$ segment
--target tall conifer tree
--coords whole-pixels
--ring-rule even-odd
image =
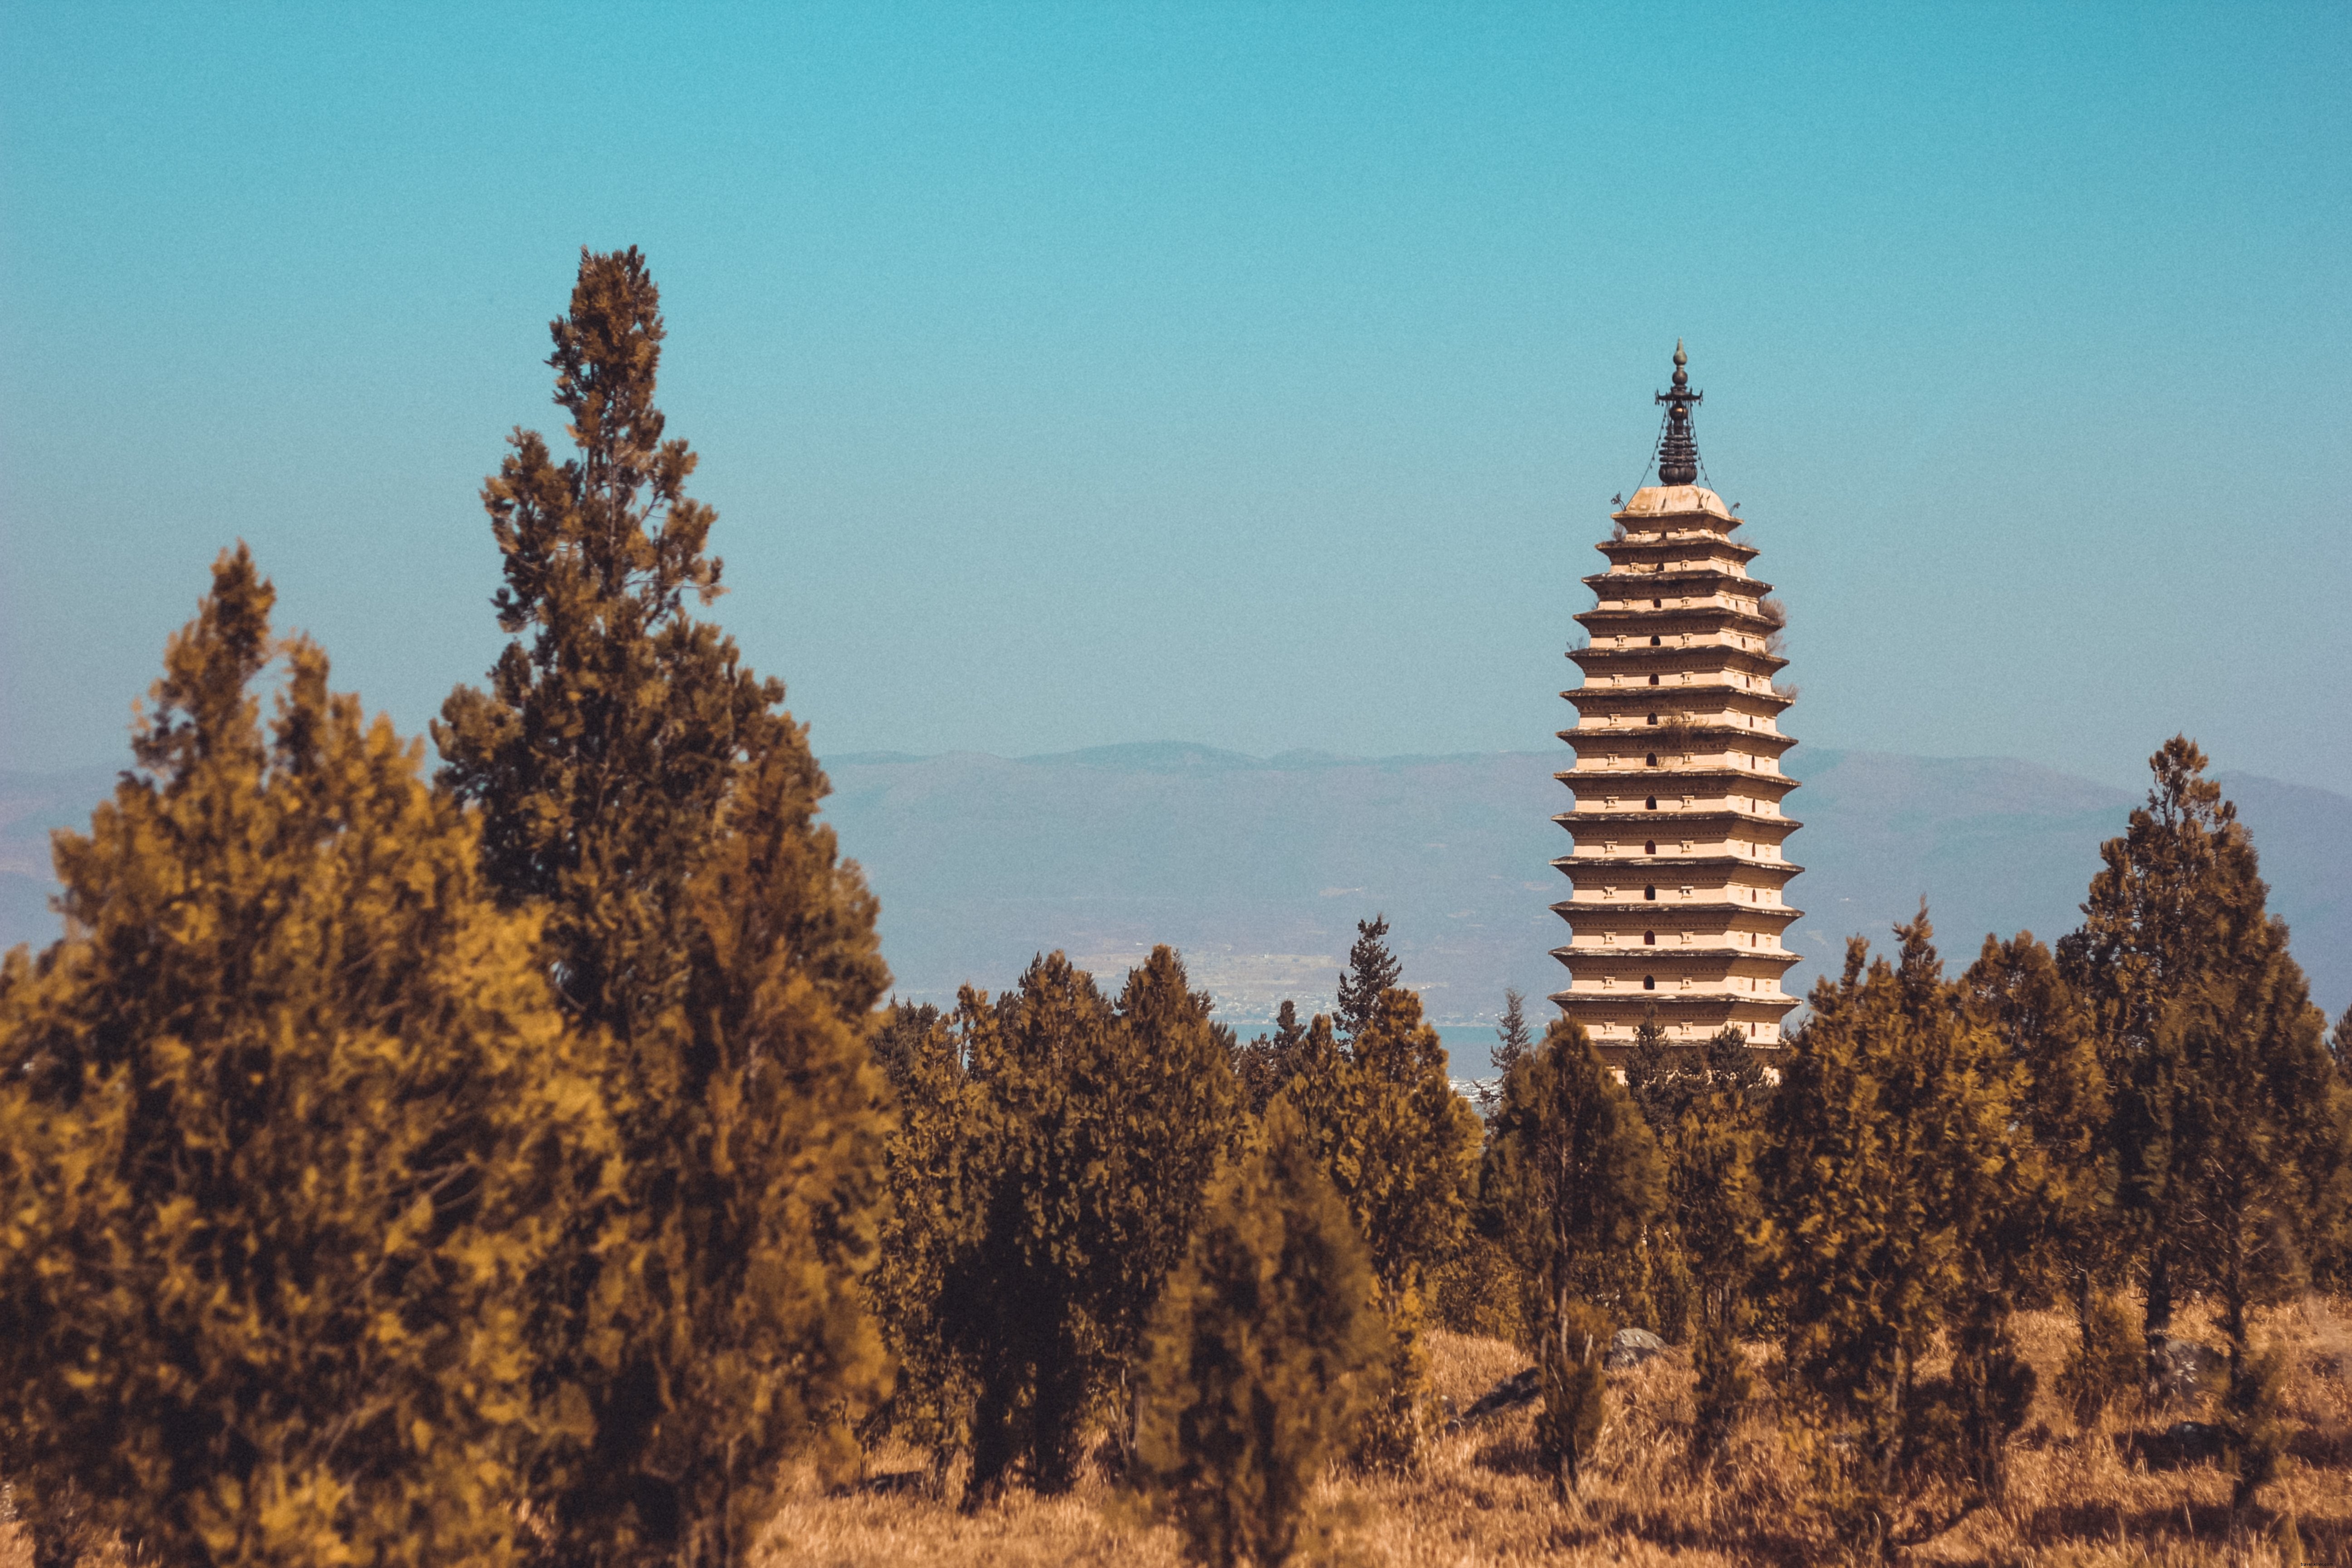
[[[1426,1328],[1433,1301],[1433,1276],[1444,1267],[1466,1237],[1481,1131],[1476,1111],[1451,1088],[1445,1050],[1435,1030],[1423,1021],[1419,996],[1407,989],[1384,991],[1345,1049],[1335,1041],[1328,1020],[1318,1015],[1297,1053],[1298,1068],[1283,1095],[1293,1102],[1328,1173],[1367,1241],[1394,1346],[1390,1405],[1367,1429],[1360,1457],[1380,1462],[1404,1462],[1416,1455],[1426,1417]]]
[[[2215,1185],[2244,1140],[2260,1137],[2294,1200],[2245,1188],[2244,1200],[2277,1221],[2266,1254],[2291,1275],[2311,1256],[2340,1253],[2347,1111],[2342,1081],[2319,1040],[2326,1021],[2306,1017],[2307,997],[2289,1006],[2279,998],[2301,993],[2301,973],[2285,974],[2286,929],[2270,917],[2253,845],[2192,742],[2177,735],[2149,759],[2154,780],[2147,805],[2132,813],[2125,835],[2106,842],[2084,906],[2084,924],[2059,943],[2060,968],[2088,1007],[2115,1102],[2109,1131],[2120,1202],[2142,1267],[2148,1347],[2152,1359],[2181,1291],[2221,1284],[2212,1272],[2238,1244],[2219,1242],[2205,1224],[2219,1204],[2232,1213],[2241,1206]],[[2244,1273],[2250,1283],[2273,1271],[2269,1264]]]
[[[541,1419],[581,1438],[534,1479],[553,1554],[575,1563],[724,1563],[741,1557],[771,1508],[781,1459],[796,1451],[845,1458],[847,1437],[833,1415],[877,1391],[883,1358],[856,1285],[872,1260],[887,1090],[866,1051],[872,1011],[887,982],[873,930],[875,901],[814,814],[827,786],[777,682],[756,678],[716,626],[688,612],[720,593],[721,563],[704,550],[716,514],[684,490],[697,460],[653,403],[664,331],[655,286],[635,250],[583,257],[568,315],[552,324],[557,393],[577,454],[559,463],[539,434],[522,430],[483,494],[506,564],[495,607],[509,642],[484,690],[458,689],[436,729],[448,784],[484,813],[483,864],[505,898],[543,920],[545,958],[568,1014],[597,1042],[599,1093],[620,1137],[620,1195],[571,1217],[562,1259],[543,1279]]]
[[[2033,1152],[2031,1184],[2007,1221],[2017,1233],[2010,1249],[2025,1268],[2015,1287],[2031,1296],[2055,1296],[2072,1304],[2085,1337],[2091,1330],[2095,1292],[2107,1283],[2119,1261],[2113,1236],[2114,1163],[2108,1142],[2111,1100],[2090,1017],[2063,977],[2052,954],[2028,931],[2004,942],[1988,934],[1977,961],[1961,980],[1963,999],[1974,1016],[1995,1033],[2009,1060],[2025,1074],[2018,1103],[2023,1131]]]
[[[1775,1233],[1769,1274],[1785,1331],[1784,1360],[1793,1377],[1835,1417],[1859,1420],[1864,1439],[1845,1480],[1846,1529],[1890,1552],[1909,1439],[1921,1429],[1919,1363],[1941,1329],[1953,1327],[1958,1363],[1947,1397],[1963,1431],[1962,1466],[1997,1492],[1999,1446],[2021,1413],[2030,1375],[2007,1337],[2007,1216],[2021,1182],[2015,1121],[2023,1080],[1990,1029],[1966,1015],[1937,957],[1926,910],[1898,930],[1900,962],[1872,961],[1863,939],[1851,940],[1842,977],[1815,986],[1811,1018],[1793,1037],[1782,1083],[1770,1100],[1761,1185]]]
[[[1163,946],[1129,974],[1115,1008],[1061,952],[1041,957],[996,1006],[968,991],[955,1016],[961,1051],[973,1083],[961,1179],[968,1186],[960,1245],[943,1272],[945,1330],[973,1384],[971,1502],[995,1495],[1022,1466],[1040,1491],[1064,1491],[1074,1482],[1079,1434],[1090,1414],[1128,1415],[1104,1404],[1138,1356],[1148,1316],[1166,1278],[1181,1258],[1212,1174],[1241,1134],[1241,1089],[1231,1070],[1229,1044],[1209,1022],[1210,997],[1189,990],[1181,961]]]
[[[1358,921],[1358,936],[1351,948],[1348,964],[1339,979],[1335,1017],[1340,1037],[1350,1042],[1369,1026],[1385,993],[1398,984],[1402,966],[1386,942],[1390,928],[1383,915],[1377,913],[1370,921]]]
[[[313,644],[270,637],[271,591],[242,547],[221,559],[198,620],[174,637],[133,745],[138,763],[82,835],[59,834],[55,853],[69,932],[33,963],[20,947],[0,965],[0,1381],[9,1391],[1,1458],[47,1561],[71,1562],[51,1506],[77,1490],[148,1560],[187,1565],[497,1563],[513,1560],[518,1475],[537,1448],[522,1281],[549,1255],[554,1219],[589,1197],[612,1143],[544,976],[532,915],[501,912],[479,872],[469,816],[419,778],[420,750],[327,689],[328,661]],[[280,653],[289,673],[266,731],[253,687]]]
[[[1344,1448],[1357,1416],[1379,1394],[1376,1376],[1389,1351],[1364,1246],[1321,1167],[1295,1109],[1286,1100],[1275,1103],[1239,1161],[1218,1182],[1181,1267],[1156,1309],[1140,1414],[1137,1471],[1145,1489],[1175,1516],[1192,1560],[1214,1564],[1252,1563],[1276,1568],[1312,1536],[1309,1497],[1328,1463]]]
[[[1547,1411],[1538,1431],[1547,1468],[1562,1495],[1572,1494],[1601,1420],[1601,1363],[1611,1337],[1604,1305],[1612,1290],[1614,1261],[1633,1248],[1665,1198],[1665,1171],[1654,1139],[1630,1096],[1601,1060],[1580,1024],[1554,1020],[1539,1049],[1516,1066],[1507,1079],[1482,1168],[1481,1200],[1496,1215],[1531,1298],[1524,1315],[1541,1373]]]

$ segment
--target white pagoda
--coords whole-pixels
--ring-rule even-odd
[[[1774,687],[1781,613],[1749,568],[1759,551],[1732,537],[1742,522],[1699,479],[1690,414],[1703,395],[1688,386],[1685,353],[1677,343],[1654,485],[1640,489],[1612,514],[1614,536],[1598,545],[1610,567],[1584,579],[1599,603],[1579,616],[1590,645],[1571,651],[1584,683],[1562,694],[1578,710],[1575,726],[1559,733],[1577,753],[1574,767],[1557,775],[1574,794],[1574,808],[1557,816],[1575,846],[1553,863],[1571,882],[1570,895],[1552,907],[1571,927],[1569,942],[1553,952],[1571,978],[1550,1000],[1586,1027],[1610,1059],[1621,1059],[1652,1009],[1672,1044],[1697,1046],[1728,1025],[1764,1051],[1782,1045],[1782,1021],[1798,1001],[1780,983],[1797,959],[1783,938],[1801,911],[1789,905],[1788,885],[1801,868],[1786,859],[1785,843],[1801,824],[1782,814],[1782,801],[1796,785],[1780,765],[1794,742],[1780,725],[1793,699]]]

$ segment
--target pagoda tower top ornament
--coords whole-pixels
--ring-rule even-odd
[[[1679,338],[1673,358],[1672,390],[1655,395],[1654,402],[1667,405],[1666,423],[1656,457],[1657,475],[1663,486],[1694,485],[1698,478],[1698,459],[1690,417],[1691,410],[1703,401],[1704,393],[1688,388],[1687,358]]]
[[[1573,792],[1574,806],[1554,817],[1573,837],[1573,849],[1551,862],[1571,883],[1569,896],[1552,906],[1571,929],[1569,942],[1553,952],[1571,978],[1550,1000],[1587,1028],[1606,1057],[1621,1061],[1644,1026],[1654,1026],[1668,1046],[1694,1049],[1728,1030],[1766,1054],[1784,1045],[1783,1019],[1798,1002],[1780,981],[1800,960],[1784,939],[1802,912],[1790,905],[1786,889],[1801,868],[1787,860],[1784,845],[1800,826],[1781,807],[1796,785],[1780,763],[1795,742],[1780,725],[1796,693],[1777,684],[1783,615],[1768,584],[1748,573],[1759,551],[1735,536],[1744,521],[1698,483],[1685,353],[1678,342],[1657,462],[1658,481],[1613,504],[1612,534],[1597,545],[1609,569],[1583,578],[1598,604],[1576,616],[1590,637],[1567,656],[1581,668],[1582,685],[1562,693],[1578,716],[1559,736],[1576,751],[1575,765],[1555,775]]]

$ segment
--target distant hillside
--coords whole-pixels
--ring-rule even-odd
[[[905,996],[947,1002],[964,980],[1001,988],[1039,951],[1056,947],[1111,975],[1159,942],[1174,942],[1230,1017],[1264,1018],[1285,995],[1326,1007],[1358,918],[1385,910],[1407,973],[1440,1022],[1464,1026],[1490,1019],[1507,984],[1538,996],[1556,986],[1560,879],[1547,863],[1567,842],[1549,816],[1566,806],[1559,752],[1360,759],[1296,752],[1266,760],[1181,744],[1140,744],[1017,760],[974,753],[840,755],[826,761],[836,789],[826,812],[881,897],[885,952]],[[1789,763],[1804,785],[1789,805],[1805,825],[1790,847],[1807,872],[1794,883],[1800,992],[1856,931],[1880,942],[1927,896],[1946,957],[1963,964],[1987,932],[2031,929],[2047,940],[2074,926],[2103,838],[2118,832],[2137,795],[2011,759],[1928,759],[1800,746]],[[2319,1001],[2334,1015],[2352,1000],[2352,797],[2247,774],[2226,774]],[[82,821],[111,774],[0,775],[0,945],[51,937],[45,830]]]

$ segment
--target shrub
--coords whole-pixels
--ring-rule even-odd
[[[1137,1441],[1137,1479],[1142,1490],[1174,1517],[1192,1561],[1223,1565],[1247,1560],[1266,1568],[1286,1562],[1303,1541],[1311,1488],[1378,1390],[1389,1337],[1375,1304],[1368,1255],[1335,1191],[1324,1176],[1295,1109],[1277,1100],[1253,1145],[1218,1182],[1182,1267],[1171,1281],[1153,1320]]]
[[[562,1026],[528,915],[502,910],[478,868],[475,823],[418,778],[418,751],[327,687],[328,661],[313,645],[269,638],[271,592],[242,548],[219,563],[199,619],[173,639],[127,774],[84,836],[59,834],[56,851],[68,933],[33,963],[17,948],[0,967],[0,1378],[9,1396],[0,1464],[23,1489],[42,1555],[65,1559],[75,1539],[114,1529],[167,1565],[499,1563],[514,1555],[514,1497],[543,1439],[530,1415],[524,1283],[611,1151],[577,1039]],[[290,672],[267,733],[251,687],[280,651]]]

